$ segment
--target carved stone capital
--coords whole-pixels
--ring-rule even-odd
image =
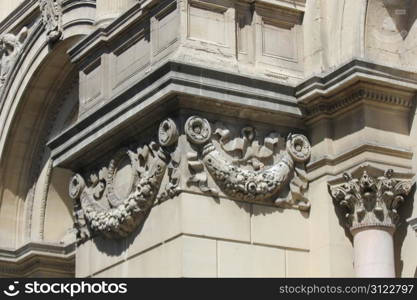
[[[62,19],[62,4],[63,0],[39,0],[39,6],[41,11],[42,21],[45,27],[47,36],[49,42],[54,42],[61,38],[63,30]]]
[[[350,173],[345,173],[343,177],[329,182],[330,188],[330,192],[337,205],[346,208],[346,224],[353,234],[358,229],[370,227],[383,227],[388,229],[394,231],[399,220],[398,208],[410,191],[412,186],[411,178],[411,174],[401,174],[395,173],[391,168],[385,171],[369,166],[363,166]],[[343,179],[344,183],[340,183]]]

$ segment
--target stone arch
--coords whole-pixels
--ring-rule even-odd
[[[46,143],[49,139],[63,130],[78,117],[78,81],[76,67],[70,62],[67,52],[74,44],[91,31],[94,20],[94,6],[92,1],[76,1],[63,9],[63,30],[62,39],[53,44],[49,43],[39,17],[31,22],[28,37],[10,73],[0,101],[1,108],[0,119],[0,242],[3,247],[17,248],[30,241],[41,242],[41,241],[58,242],[66,238],[61,228],[72,226],[72,212],[71,203],[64,195],[65,187],[63,183],[69,176],[69,172],[62,169],[53,169]],[[44,231],[47,225],[55,230]],[[77,9],[83,10],[83,14],[76,14]]]

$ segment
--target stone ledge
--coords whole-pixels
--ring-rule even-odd
[[[351,85],[360,81],[363,82],[378,83],[389,87],[394,88],[408,92],[412,92],[417,90],[417,75],[411,70],[390,67],[364,60],[358,59],[354,59],[329,72],[311,77],[296,87],[296,96],[299,103],[306,104],[323,95],[330,96]]]
[[[185,105],[190,106],[191,103],[198,102],[200,109],[205,108],[201,104],[202,99],[208,104],[218,103],[223,106],[223,113],[227,110],[237,112],[246,109],[256,110],[260,114],[267,116],[280,116],[282,120],[286,118],[290,120],[292,126],[297,127],[294,122],[301,119],[301,113],[295,102],[293,95],[293,88],[268,81],[234,74],[229,74],[211,69],[170,61],[149,74],[124,93],[118,95],[93,111],[61,134],[52,140],[48,144],[52,151],[52,157],[54,161],[54,166],[62,165],[71,166],[79,155],[88,148],[112,134],[114,137],[116,129],[127,126],[142,116],[154,114],[156,118],[162,118],[161,111],[157,111],[156,105],[167,112],[169,105],[174,106],[173,110],[177,110]],[[175,96],[187,97],[187,101],[173,101]]]
[[[354,60],[332,71],[321,76],[312,77],[296,87],[296,97],[306,119],[309,124],[316,122],[324,118],[334,118],[340,115],[344,112],[360,104],[378,106],[387,109],[392,109],[404,111],[410,111],[413,106],[414,96],[417,89],[417,78],[414,72],[375,64],[368,61]]]
[[[359,145],[354,146],[350,149],[348,149],[342,153],[338,153],[337,155],[323,155],[312,160],[308,163],[307,168],[308,172],[311,172],[325,166],[336,166],[345,161],[351,158],[356,157],[361,154],[365,152],[376,153],[400,158],[404,159],[411,160],[413,156],[411,149],[403,149],[389,146],[385,145],[379,145],[375,143],[364,143]]]
[[[29,243],[15,250],[7,249],[0,249],[0,277],[69,277],[74,277],[75,271],[75,244],[63,245],[43,243]]]

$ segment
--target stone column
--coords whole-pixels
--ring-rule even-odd
[[[101,27],[105,26],[108,24],[132,6],[138,1],[136,0],[96,0],[96,26]]]
[[[363,166],[350,173],[345,173],[343,176],[344,183],[339,184],[340,178],[329,182],[332,196],[335,199],[336,205],[346,208],[345,222],[353,236],[354,250],[354,264],[355,272],[357,277],[395,277],[394,246],[393,237],[399,218],[397,208],[411,189],[411,181],[403,179],[406,178],[411,178],[411,174],[394,174],[392,169],[385,171],[368,166]],[[394,179],[394,175],[398,175],[401,179]]]

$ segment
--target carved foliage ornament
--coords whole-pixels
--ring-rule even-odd
[[[345,183],[334,187],[330,189],[332,196],[339,205],[346,208],[347,212],[346,217],[347,225],[351,231],[361,228],[368,227],[387,227],[394,230],[399,218],[397,210],[399,206],[410,191],[412,185],[410,180],[398,180],[393,178],[394,173],[391,168],[379,176],[371,176],[366,168],[356,176],[349,173],[343,175]]]
[[[304,210],[309,208],[309,204],[304,194],[307,189],[307,182],[304,167],[304,163],[309,159],[311,150],[309,142],[305,136],[298,134],[292,134],[288,137],[285,149],[276,163],[268,167],[263,166],[262,159],[272,159],[274,148],[280,138],[276,133],[272,133],[265,138],[263,145],[259,145],[258,141],[255,141],[256,131],[251,127],[242,128],[242,137],[232,139],[228,129],[220,128],[216,129],[215,135],[220,137],[218,142],[223,151],[217,148],[212,138],[212,129],[210,124],[206,119],[195,116],[191,116],[185,124],[185,132],[190,143],[194,145],[197,151],[188,153],[188,161],[189,167],[193,174],[187,183],[196,185],[205,193],[217,196],[218,190],[208,187],[207,171],[225,194],[234,199],[246,201],[266,202],[273,199],[278,206],[285,207],[296,207]],[[223,152],[240,153],[240,158],[233,160],[228,159]],[[279,194],[289,186],[290,191],[289,196],[280,199]]]
[[[47,35],[49,41],[52,42],[56,41],[61,38],[63,30],[62,23],[62,4],[63,0],[39,0],[39,6],[41,11],[42,17],[42,21],[45,27]]]
[[[0,94],[2,90],[10,73],[16,62],[18,57],[22,50],[23,45],[26,40],[28,35],[28,31],[27,27],[23,27],[20,32],[16,35],[9,33],[0,36]]]
[[[69,191],[70,196],[78,203],[81,210],[76,211],[76,226],[78,230],[78,237],[81,241],[90,235],[86,225],[94,232],[99,232],[110,238],[116,238],[125,237],[141,224],[154,203],[159,198],[174,197],[178,192],[177,188],[179,180],[178,176],[174,170],[179,164],[179,160],[176,150],[166,148],[177,143],[178,133],[175,123],[169,119],[161,123],[158,133],[159,143],[153,142],[136,149],[122,149],[113,157],[108,166],[90,174],[87,180],[79,174],[74,175],[70,182]],[[162,180],[168,168],[169,181],[163,192],[157,197]]]
[[[268,203],[272,200],[278,207],[290,207],[306,210],[311,206],[305,195],[308,187],[304,165],[310,156],[310,145],[305,136],[298,134],[290,134],[286,141],[274,131],[265,135],[250,127],[243,127],[240,137],[233,137],[232,131],[222,124],[218,124],[213,132],[208,120],[192,115],[185,124],[185,132],[192,150],[187,153],[188,164],[191,174],[186,182],[190,185],[196,185],[205,194],[218,195],[217,186],[231,199]],[[156,203],[172,198],[180,193],[180,166],[183,147],[178,147],[177,143],[179,135],[175,121],[168,119],[161,122],[158,131],[158,142],[152,142],[140,147],[133,147],[121,149],[113,156],[108,165],[83,176],[79,174],[74,175],[70,183],[69,194],[75,201],[75,218],[79,242],[89,237],[92,232],[102,233],[109,238],[118,238],[126,236],[143,223],[152,206]],[[209,174],[215,182],[208,183]],[[260,144],[258,135],[264,137]]]

